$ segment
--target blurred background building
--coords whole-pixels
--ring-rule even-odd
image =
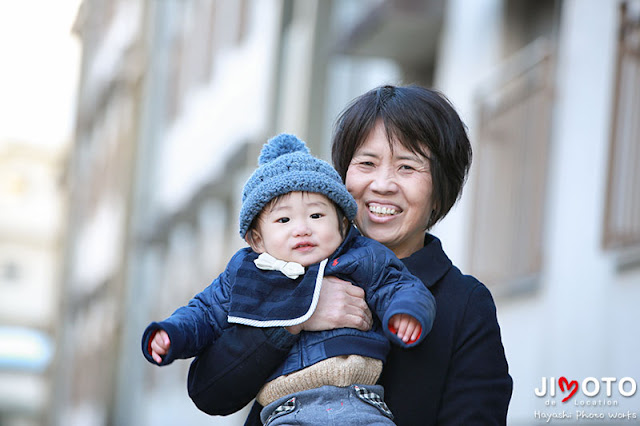
[[[55,343],[60,329],[60,291],[67,208],[65,173],[74,113],[74,97],[78,73],[79,42],[70,37],[70,27],[79,2],[45,2],[38,0],[27,0],[19,2],[0,2],[0,55],[2,62],[0,73],[0,425],[43,425],[49,422],[49,408],[53,391]]]
[[[452,100],[468,127],[474,149],[474,163],[462,200],[435,230],[455,264],[484,281],[494,293],[514,389],[508,424],[523,425],[543,423],[534,413],[554,413],[534,391],[545,378],[629,377],[640,382],[640,340],[633,330],[640,319],[640,45],[640,0],[235,0],[83,0],[74,15],[72,30],[82,49],[72,146],[53,156],[6,142],[0,145],[0,310],[0,425],[242,425],[245,412],[224,418],[207,416],[196,409],[186,394],[187,360],[160,369],[145,362],[140,352],[140,335],[148,322],[167,316],[218,275],[233,252],[244,245],[236,230],[242,185],[255,166],[260,147],[270,136],[285,131],[300,135],[316,155],[327,159],[333,120],[352,98],[380,84],[416,83],[440,89]],[[40,357],[27,368],[8,355],[16,329]],[[622,398],[614,385],[615,410],[640,413],[640,394]],[[8,380],[23,380],[26,398],[4,390]],[[33,202],[19,204],[29,189]],[[582,407],[590,413],[604,408]],[[19,157],[27,166],[14,166]]]
[[[59,291],[58,287],[63,215],[63,199],[60,186],[61,156],[45,148],[26,145],[20,142],[3,140],[0,144],[0,424],[4,424],[7,417],[24,413],[29,417],[44,420],[41,416],[48,404],[52,377],[51,362],[54,350],[55,330],[59,312],[57,303]]]

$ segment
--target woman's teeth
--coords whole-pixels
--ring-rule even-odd
[[[384,207],[378,206],[369,206],[369,211],[375,214],[382,215],[394,215],[398,212],[395,209],[391,208]]]

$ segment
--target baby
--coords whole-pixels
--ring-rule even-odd
[[[363,237],[351,223],[356,214],[356,202],[346,189],[337,172],[327,163],[311,156],[305,144],[293,135],[281,134],[270,140],[261,151],[258,168],[244,186],[240,216],[240,234],[250,246],[237,252],[222,273],[212,284],[164,321],[151,323],[143,334],[142,349],[145,356],[152,364],[165,365],[178,358],[189,358],[197,355],[233,323],[256,327],[300,327],[313,313],[317,305],[323,277],[332,275],[362,287],[366,294],[366,300],[376,317],[372,329],[366,332],[347,328],[316,332],[303,332],[278,370],[273,373],[255,398],[264,408],[261,413],[262,422],[273,426],[294,417],[300,422],[326,424],[327,417],[339,412],[341,424],[392,424],[393,416],[384,402],[382,386],[376,385],[391,342],[408,348],[418,344],[430,330],[435,316],[435,300],[421,281],[412,275],[387,247],[371,239]]]

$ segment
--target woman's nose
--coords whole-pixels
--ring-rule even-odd
[[[378,168],[374,173],[372,177],[371,188],[374,191],[380,193],[388,193],[393,192],[397,190],[397,186],[396,177],[394,171],[389,168]]]

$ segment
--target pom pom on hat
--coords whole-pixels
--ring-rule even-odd
[[[283,133],[269,140],[262,148],[258,161],[258,165],[263,165],[274,160],[283,155],[295,152],[300,152],[310,154],[308,147],[299,139],[293,135]]]
[[[280,134],[271,139],[263,146],[259,158],[259,166],[244,185],[242,197],[242,203],[239,220],[239,227],[240,235],[244,238],[255,217],[259,215],[266,204],[276,197],[291,192],[297,191],[319,193],[327,197],[339,206],[350,222],[354,219],[357,211],[357,205],[355,200],[347,190],[338,173],[330,164],[312,156],[306,144],[294,135],[288,134]]]

